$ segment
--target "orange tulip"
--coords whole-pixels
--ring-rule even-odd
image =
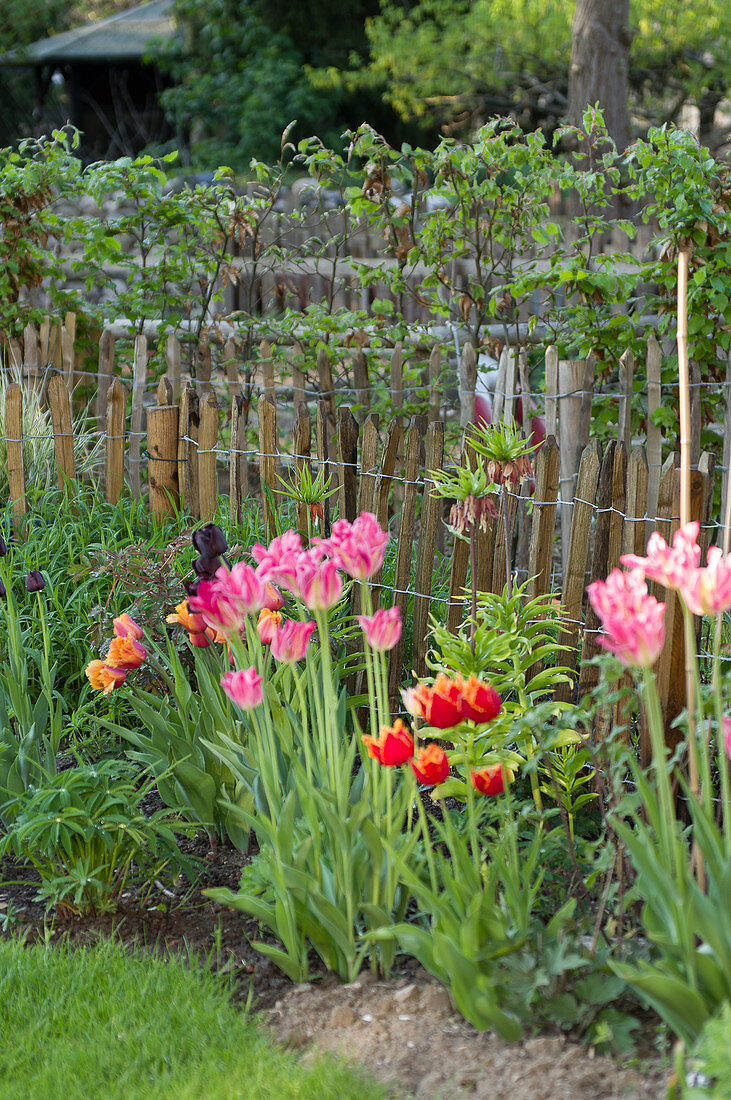
[[[508,785],[513,781],[514,776],[512,770],[504,765],[496,764],[477,770],[473,770],[471,776],[473,786],[478,792],[487,796],[497,795],[503,793]]]
[[[434,743],[422,748],[420,748],[415,759],[410,762],[411,769],[419,782],[427,786],[435,786],[445,781],[449,773],[449,764],[446,754],[442,748]]]
[[[105,695],[109,694],[126,680],[126,670],[108,667],[104,661],[98,660],[92,660],[84,671],[94,690],[102,690]]]
[[[129,670],[137,668],[141,665],[147,656],[145,647],[132,637],[114,637],[111,642],[106,658],[106,665],[119,669]]]
[[[264,608],[259,613],[257,625],[258,632],[262,643],[269,646],[282,620],[281,614],[277,611]]]

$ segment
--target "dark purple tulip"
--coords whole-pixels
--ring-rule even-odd
[[[218,569],[222,567],[222,560],[218,557],[212,557],[202,556],[194,560],[193,564],[193,568],[197,575],[202,578],[210,579],[214,577]]]
[[[222,529],[217,524],[209,523],[195,531],[192,537],[193,546],[203,558],[218,558],[227,551],[228,545]]]
[[[33,570],[26,576],[26,587],[29,592],[38,592],[44,589],[45,585],[45,581],[41,573],[37,570]]]
[[[183,586],[187,596],[190,597],[196,595],[201,581],[204,578],[200,576],[196,576],[194,579],[184,581]]]
[[[0,579],[0,598],[2,598],[6,597],[7,593],[6,588],[3,582]]]
[[[7,552],[7,545],[5,540],[1,534],[0,537],[0,557],[6,556]]]

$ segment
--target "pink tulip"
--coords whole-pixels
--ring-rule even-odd
[[[399,608],[395,606],[388,609],[379,609],[371,616],[358,615],[357,620],[371,648],[377,651],[384,652],[391,650],[398,642],[402,633],[402,626]]]
[[[295,530],[287,530],[280,536],[275,537],[267,548],[257,542],[251,549],[251,555],[258,564],[256,572],[263,581],[271,581],[282,585],[291,590],[291,583],[295,581],[297,563],[303,551],[301,536]]]
[[[342,593],[343,583],[336,562],[331,559],[321,560],[321,549],[317,547],[301,554],[296,568],[296,583],[293,590],[302,600],[310,611],[327,611],[338,602]]]
[[[217,580],[212,581],[202,580],[195,595],[188,598],[188,607],[194,613],[201,615],[205,623],[215,631],[225,634],[239,633],[243,627],[245,620],[245,614],[240,604],[227,593],[223,591],[220,584]]]
[[[363,512],[351,523],[344,519],[338,520],[333,526],[330,538],[326,540],[315,540],[325,551],[331,555],[341,569],[353,579],[366,580],[381,568],[389,535],[383,531],[374,514],[367,512]]]
[[[113,627],[115,635],[120,638],[130,637],[138,641],[142,639],[144,635],[144,631],[126,612],[118,617],[113,619]]]
[[[289,620],[274,631],[270,645],[272,654],[279,663],[293,664],[304,658],[315,626],[313,621],[304,622],[293,620]]]
[[[234,565],[230,572],[223,567],[217,571],[215,581],[221,593],[225,598],[238,605],[242,614],[251,614],[258,613],[267,603],[267,594],[263,580],[258,576],[254,568],[243,562],[239,562]]]
[[[618,569],[612,571],[606,581],[597,580],[586,588],[592,606],[602,624],[604,636],[599,639],[601,645],[614,654],[624,666],[646,668],[652,667],[661,652],[664,640],[664,620],[665,606],[649,595],[641,570],[637,569],[625,574]]]
[[[722,717],[722,733],[725,752],[728,759],[731,763],[731,717]]]
[[[253,666],[245,670],[232,671],[224,674],[220,682],[227,696],[243,710],[250,710],[261,704],[263,697],[262,678]]]
[[[731,608],[731,555],[725,558],[721,550],[715,546],[709,548],[707,556],[707,566],[693,571],[680,588],[681,595],[688,608],[696,615],[719,614]]]
[[[668,546],[664,539],[657,531],[650,536],[647,547],[647,558],[630,554],[620,556],[621,563],[631,569],[640,569],[648,579],[658,582],[670,589],[677,590],[687,583],[693,573],[700,565],[701,551],[698,545],[699,524],[694,521],[681,528],[674,533],[672,548]]]

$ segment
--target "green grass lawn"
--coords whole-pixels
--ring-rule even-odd
[[[276,1047],[251,1018],[231,1004],[226,987],[209,972],[192,970],[181,961],[164,961],[130,953],[109,941],[90,949],[26,947],[17,942],[0,942],[0,1095],[5,1100],[167,1100],[224,1100],[228,1098],[255,1100],[384,1100],[386,1092],[340,1062],[322,1057],[302,1067],[293,1053]]]

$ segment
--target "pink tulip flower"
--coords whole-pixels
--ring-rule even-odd
[[[353,579],[366,580],[381,568],[389,536],[387,532],[383,531],[374,514],[367,512],[363,512],[351,523],[344,519],[338,520],[333,526],[330,538],[326,540],[316,540],[333,558],[341,569]]]
[[[360,615],[356,618],[369,645],[376,651],[383,652],[391,650],[398,642],[402,633],[402,626],[399,608],[395,606],[388,609],[379,609],[371,616]]]
[[[303,551],[301,536],[295,530],[287,530],[281,535],[273,539],[268,547],[258,544],[254,544],[251,549],[251,555],[257,563],[257,574],[264,581],[271,581],[282,585],[292,591],[291,585],[295,580],[297,563]]]
[[[294,664],[304,658],[315,626],[313,621],[302,622],[295,620],[288,620],[274,631],[270,645],[271,653],[279,663]]]
[[[680,593],[687,607],[696,615],[719,614],[731,608],[731,555],[724,558],[721,548],[713,546],[708,550],[706,567],[694,570],[685,580],[680,589]]]
[[[316,547],[300,555],[296,571],[296,583],[293,590],[302,600],[310,611],[327,611],[337,603],[342,593],[343,583],[336,562],[332,559],[322,560],[321,549]]]
[[[227,696],[243,710],[250,710],[260,705],[263,699],[262,678],[253,666],[247,669],[225,673],[220,682]]]
[[[665,606],[649,595],[641,570],[637,569],[625,574],[618,569],[612,571],[606,581],[597,580],[586,588],[592,606],[602,624],[605,635],[599,639],[600,644],[614,654],[625,667],[648,668],[655,663],[662,649],[664,638],[664,620]]]
[[[217,572],[214,582],[223,596],[239,606],[240,610],[243,614],[257,614],[267,603],[267,594],[264,582],[257,574],[254,568],[243,562],[239,562],[234,565],[230,572],[223,566]]]
[[[694,521],[675,531],[671,548],[658,532],[654,532],[648,541],[646,557],[629,554],[620,556],[621,563],[631,569],[640,569],[648,579],[658,582],[669,589],[678,590],[687,583],[693,573],[700,565],[701,551],[697,541],[700,525]]]
[[[223,591],[219,581],[202,580],[195,595],[189,597],[187,602],[190,611],[201,616],[206,624],[215,631],[228,635],[240,632],[245,622],[245,614],[239,602]]]

